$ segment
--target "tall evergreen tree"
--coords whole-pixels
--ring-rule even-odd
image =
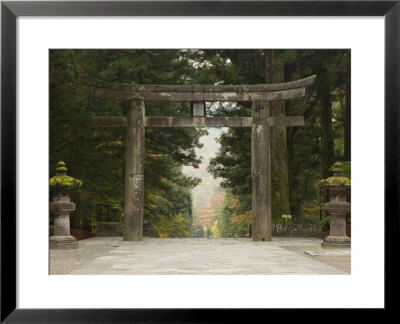
[[[281,219],[281,215],[290,213],[289,192],[289,181],[287,155],[287,140],[286,127],[270,127],[270,149],[271,171],[271,205],[272,217],[275,221]],[[279,56],[279,50],[264,50],[265,60],[265,67],[266,83],[269,84],[281,83],[285,82],[284,64]],[[277,101],[275,102],[270,102],[270,117],[286,117],[285,101]]]

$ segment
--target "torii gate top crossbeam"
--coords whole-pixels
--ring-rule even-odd
[[[316,77],[315,75],[304,79],[291,82],[275,84],[237,85],[149,85],[127,84],[116,84],[91,78],[86,76],[82,77],[83,82],[87,85],[92,87],[92,94],[93,98],[125,101],[137,99],[147,101],[233,101],[239,102],[242,101],[259,101],[284,100],[304,97],[306,86],[312,85]]]

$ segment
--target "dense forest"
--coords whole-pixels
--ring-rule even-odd
[[[96,128],[92,126],[92,116],[125,116],[126,105],[121,102],[91,99],[89,88],[82,83],[81,76],[86,75],[110,82],[144,84],[253,84],[286,82],[317,75],[314,85],[309,88],[305,98],[271,103],[271,116],[305,115],[304,127],[271,127],[272,214],[273,222],[282,222],[281,214],[293,214],[292,222],[327,222],[320,208],[327,196],[317,185],[318,181],[331,175],[330,168],[335,161],[345,161],[345,174],[350,178],[351,143],[350,50],[234,50],[230,49],[174,50],[50,50],[50,150],[49,177],[53,177],[58,161],[65,161],[69,174],[83,181],[82,188],[72,193],[72,199],[77,205],[76,211],[71,214],[71,227],[93,232],[96,222],[122,222],[123,216],[125,149],[125,128]],[[145,178],[144,235],[158,237],[187,237],[191,235],[193,213],[191,189],[200,183],[201,179],[187,176],[182,172],[183,166],[199,167],[201,160],[194,150],[201,147],[200,138],[207,135],[207,130],[198,128],[145,128]],[[213,228],[218,237],[247,237],[251,218],[251,128],[231,128],[217,139],[221,146],[217,156],[211,159],[208,171],[221,180],[221,185],[226,193]],[[190,103],[146,102],[146,116],[189,116]],[[207,116],[251,116],[251,103],[229,104],[208,102]]]

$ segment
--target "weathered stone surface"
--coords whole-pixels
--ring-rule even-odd
[[[267,122],[269,113],[269,102],[253,102],[252,111],[253,119],[251,151],[252,153],[252,190],[253,194],[252,203],[252,241],[270,241],[272,237],[271,204],[270,178],[269,129]]]
[[[150,117],[145,117],[145,127],[252,127],[252,117],[164,117],[152,116]]]
[[[76,249],[80,246],[79,245],[78,241],[73,236],[67,235],[69,236],[54,236],[50,237],[49,244],[50,249],[57,249],[61,250],[72,249]]]
[[[205,117],[206,115],[206,111],[205,102],[192,102],[191,105],[191,116],[198,117]]]
[[[59,211],[55,212],[54,213],[55,217],[54,222],[54,236],[70,236],[70,221],[69,216],[70,218],[69,212],[68,212],[64,214]],[[75,208],[70,210],[72,211],[76,209]]]
[[[81,76],[81,80],[88,86],[113,90],[139,92],[254,92],[275,91],[299,88],[308,86],[314,83],[316,76],[314,75],[303,79],[284,83],[265,84],[247,85],[151,85],[129,84],[125,84],[113,83],[96,79],[86,76]]]
[[[143,101],[136,100],[131,102],[128,112],[127,124],[126,159],[125,182],[124,220],[124,240],[131,241],[139,241],[143,239],[143,218],[144,196],[144,109],[145,109]]]
[[[350,248],[351,246],[351,240],[349,237],[345,236],[334,236],[330,235],[325,238],[321,244],[322,247],[325,248]]]
[[[252,117],[203,117],[199,116],[187,117],[175,117],[153,116],[144,117],[145,127],[252,127]],[[93,117],[93,121],[92,125],[95,127],[127,127],[127,117],[95,116],[97,117]],[[304,116],[289,116],[287,117],[268,117],[268,125],[271,126],[283,127],[304,126]]]
[[[269,126],[284,127],[303,126],[304,126],[304,116],[289,116],[285,117],[269,117],[268,122]]]
[[[136,92],[116,90],[112,90],[100,88],[92,88],[91,96],[98,99],[124,101],[131,100],[158,101],[188,102],[195,101],[219,101],[223,102],[228,101],[242,102],[249,101],[257,101],[266,100],[270,101],[277,100],[285,100],[304,97],[305,95],[305,87],[292,89],[275,91],[255,92]]]

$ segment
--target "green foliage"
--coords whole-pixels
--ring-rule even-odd
[[[218,227],[218,220],[216,220],[212,225],[211,230],[213,239],[214,238],[220,238],[221,236],[221,234]]]
[[[330,224],[330,216],[327,216],[323,218],[320,222],[321,226],[326,229],[326,228],[330,228],[329,227],[328,225]]]
[[[181,213],[177,213],[179,214],[164,216],[160,216],[160,220],[156,226],[156,230],[160,238],[161,237],[190,237],[190,232],[187,228],[188,220],[183,217]]]
[[[309,202],[305,203],[302,207],[303,215],[304,217],[303,222],[307,224],[317,224],[320,222],[321,212],[321,206],[318,201],[313,201],[315,202]]]
[[[79,77],[84,74],[111,82],[142,84],[260,84],[266,81],[266,51],[253,49],[239,50],[228,49],[186,50],[135,50],[50,50],[50,154],[49,179],[53,174],[59,160],[67,161],[70,175],[80,178],[85,184],[81,190],[73,192],[71,198],[77,205],[76,211],[71,214],[72,227],[92,231],[96,221],[123,221],[125,157],[125,128],[92,128],[92,116],[126,116],[126,104],[113,101],[92,99],[89,88],[82,84]],[[346,120],[343,103],[343,89],[349,88],[350,78],[350,50],[279,50],[272,67],[284,64],[285,81],[293,81],[316,74],[317,78],[314,85],[308,88],[306,99],[285,101],[286,115],[305,115],[305,127],[287,127],[287,158],[289,185],[289,203],[293,222],[313,222],[318,216],[320,208],[326,198],[318,185],[318,181],[331,175],[329,169],[333,162],[345,160],[346,143],[344,139]],[[144,216],[150,235],[175,236],[187,236],[190,231],[193,214],[190,190],[199,183],[199,179],[188,177],[182,174],[182,165],[198,166],[201,160],[195,153],[195,148],[201,146],[199,138],[207,133],[204,129],[188,128],[146,128],[145,143],[145,197]],[[251,130],[246,128],[231,128],[220,137],[221,150],[210,163],[209,170],[214,176],[222,178],[222,186],[229,192],[219,213],[213,232],[222,237],[241,237],[247,235],[251,217]],[[146,107],[146,116],[188,116],[190,109],[190,103],[161,103],[147,102]],[[251,116],[251,103],[223,104],[210,103],[207,113],[212,116]],[[272,201],[278,201],[279,183],[273,183]],[[343,162],[344,176],[350,178],[350,162]],[[274,222],[283,221],[277,213],[280,206],[275,206],[273,212]]]
[[[230,190],[226,190],[226,195],[217,214],[217,219],[215,223],[212,228],[213,237],[249,237],[249,229],[251,222],[251,210],[246,205],[241,203],[241,201],[246,201],[246,199],[239,200]]]
[[[231,189],[233,193],[238,195],[251,193],[252,184],[251,173],[251,149],[251,130],[248,128],[230,128],[227,132],[222,134],[218,141],[221,146],[220,150],[215,158],[211,159],[208,169],[215,177],[223,178],[221,185],[222,187]]]

